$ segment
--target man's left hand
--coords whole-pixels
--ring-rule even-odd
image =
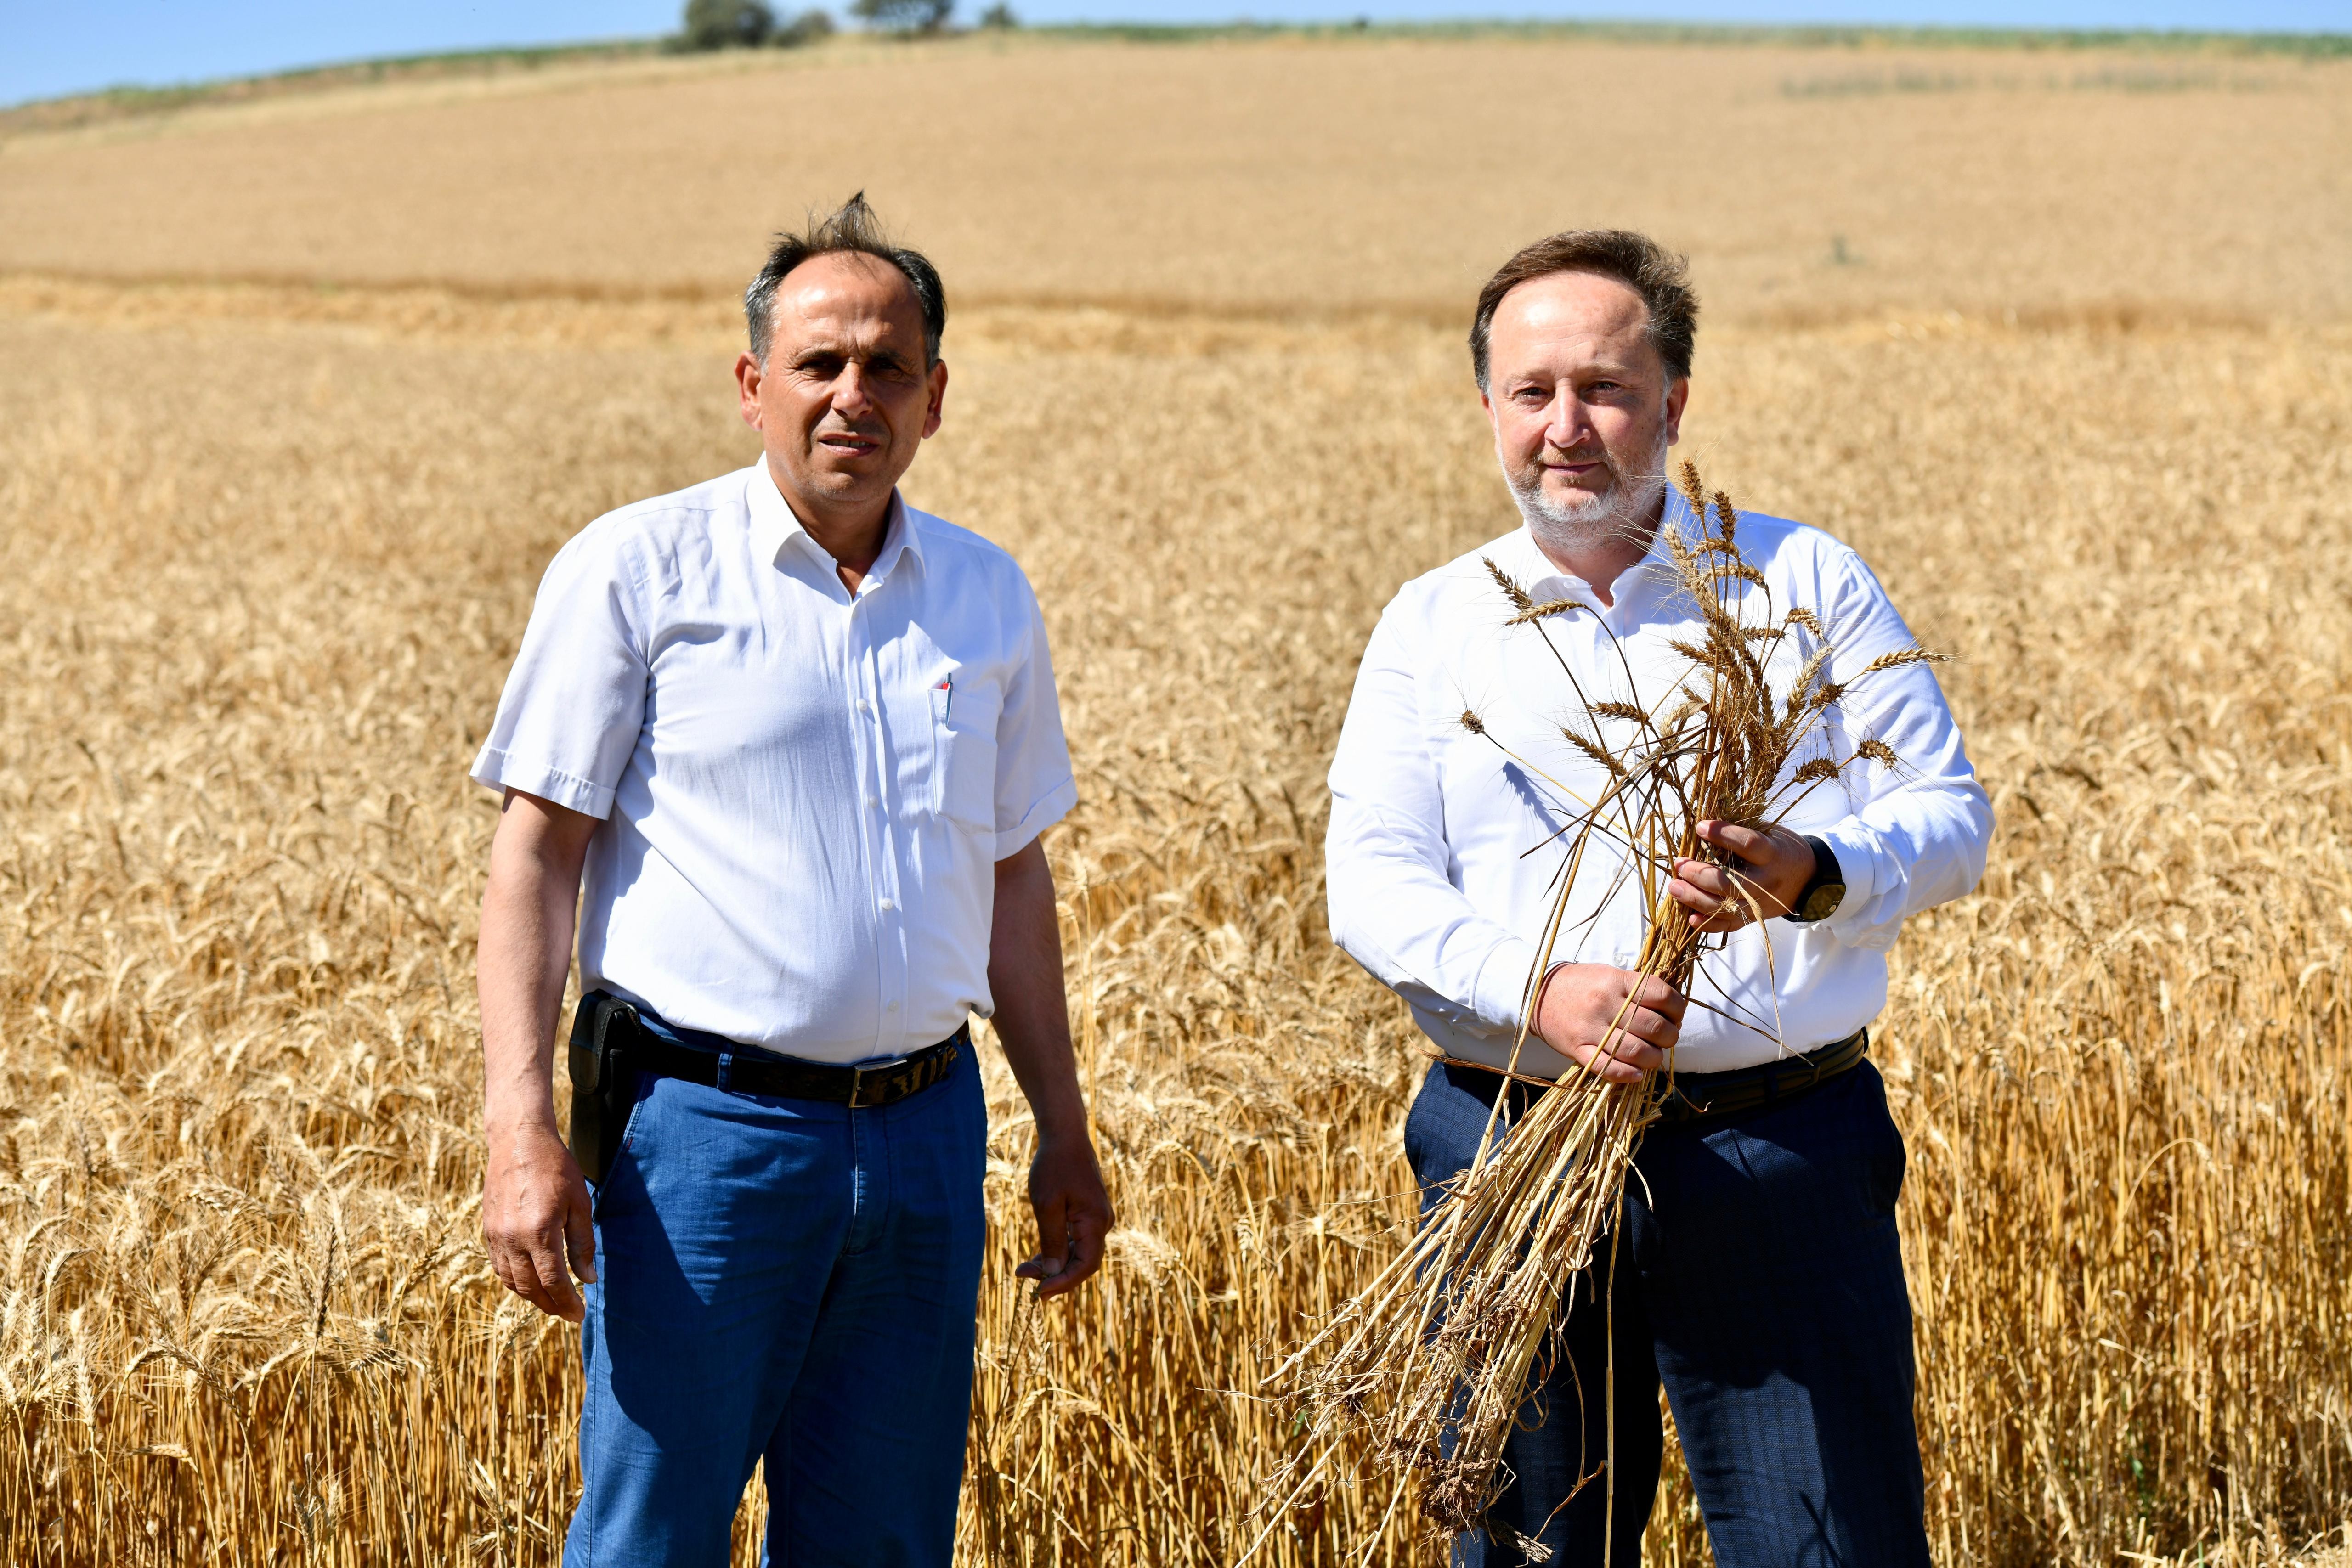
[[[1115,1222],[1112,1208],[1090,1141],[1081,1133],[1074,1138],[1042,1141],[1030,1173],[1030,1197],[1039,1232],[1038,1254],[1015,1270],[1019,1277],[1038,1281],[1037,1298],[1045,1301],[1075,1289],[1099,1268],[1107,1238]]]
[[[1698,824],[1698,838],[1727,853],[1735,863],[1726,866],[1695,859],[1677,859],[1667,894],[1687,910],[1691,925],[1701,932],[1731,932],[1759,918],[1786,915],[1814,873],[1815,860],[1811,846],[1795,831],[1777,824],[1758,830],[1710,820]]]

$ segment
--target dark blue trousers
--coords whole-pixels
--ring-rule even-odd
[[[1528,1563],[1521,1539],[1550,1548],[1552,1568],[1599,1568],[1608,1511],[1608,1314],[1614,1313],[1616,1469],[1611,1568],[1634,1568],[1658,1480],[1664,1442],[1656,1393],[1663,1383],[1719,1568],[1916,1568],[1927,1563],[1922,1471],[1912,1412],[1915,1375],[1909,1310],[1894,1217],[1906,1156],[1876,1071],[1866,1061],[1791,1103],[1701,1128],[1653,1127],[1641,1145],[1621,1213],[1612,1292],[1606,1239],[1592,1267],[1570,1284],[1559,1353],[1504,1449],[1511,1479],[1483,1528],[1454,1538],[1454,1568]],[[1430,1072],[1409,1114],[1404,1143],[1429,1208],[1442,1182],[1469,1165],[1501,1081],[1493,1073],[1440,1064]],[[1513,1111],[1524,1112],[1529,1091],[1513,1088]]]

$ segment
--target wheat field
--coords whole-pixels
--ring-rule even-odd
[[[861,181],[948,269],[950,415],[908,493],[1013,549],[1045,604],[1084,801],[1053,837],[1082,1064],[1122,1226],[1098,1284],[1043,1312],[1015,1291],[1026,1123],[992,1055],[992,1241],[962,1557],[982,1564],[1433,1563],[1436,1553],[1386,1477],[1264,1514],[1257,1482],[1291,1433],[1254,1392],[1267,1359],[1378,1267],[1412,1212],[1398,1134],[1420,1061],[1401,1007],[1328,946],[1321,906],[1322,777],[1363,636],[1400,581],[1510,525],[1458,341],[1468,293],[1503,250],[1584,208],[1528,188],[1466,98],[1484,72],[1602,82],[1617,110],[1661,101],[1676,180],[1601,179],[1591,217],[1639,219],[1691,249],[1708,303],[1685,447],[1745,505],[1819,522],[1860,548],[1930,643],[2001,822],[1984,886],[1906,929],[1876,1047],[1912,1155],[1900,1218],[1919,1326],[1920,1418],[1937,1558],[1951,1564],[2304,1563],[2352,1537],[2352,352],[2344,67],[2257,57],[1817,50],[1381,38],[1165,48],[1044,41],[618,68],[530,82],[337,94],[0,141],[0,1559],[10,1563],[551,1563],[571,1502],[577,1342],[501,1296],[482,1260],[472,940],[494,802],[463,779],[548,556],[598,511],[750,460],[727,382],[732,282],[766,226]],[[860,80],[944,96],[952,156],[815,138],[730,208],[715,128],[782,95],[854,97]],[[1649,1562],[1706,1560],[1687,1487],[1669,1479]],[[1088,141],[1059,133],[1126,96],[1133,116]],[[2187,150],[2154,172],[2144,140],[2168,126]]]

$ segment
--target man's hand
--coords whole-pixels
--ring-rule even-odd
[[[1548,973],[1538,998],[1536,1032],[1554,1050],[1611,1082],[1632,1083],[1664,1062],[1664,1052],[1676,1042],[1686,999],[1662,978],[1598,964],[1563,964]]]
[[[1019,1277],[1038,1281],[1037,1296],[1042,1301],[1075,1289],[1099,1268],[1105,1241],[1113,1223],[1112,1209],[1091,1145],[1082,1130],[1074,1137],[1042,1142],[1030,1172],[1030,1197],[1039,1232],[1039,1252],[1015,1270]]]
[[[1693,929],[1713,933],[1735,931],[1753,920],[1786,915],[1812,876],[1816,862],[1811,846],[1794,831],[1777,824],[1759,830],[1710,821],[1698,823],[1698,837],[1736,859],[1736,866],[1721,866],[1696,859],[1676,860],[1667,893],[1686,910]]]
[[[484,1189],[483,1231],[493,1270],[509,1288],[546,1312],[577,1322],[584,1316],[584,1303],[572,1278],[590,1283],[596,1279],[591,1198],[581,1169],[550,1124],[507,1135],[492,1134]]]

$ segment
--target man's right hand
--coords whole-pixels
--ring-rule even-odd
[[[1603,965],[1567,964],[1555,967],[1547,976],[1538,998],[1536,1030],[1547,1045],[1611,1082],[1630,1083],[1664,1063],[1664,1051],[1675,1045],[1687,1004],[1685,998],[1659,977]]]
[[[584,1316],[584,1303],[572,1277],[590,1283],[595,1280],[591,1197],[581,1169],[551,1125],[536,1125],[490,1140],[484,1190],[483,1231],[493,1270],[508,1287],[545,1312],[576,1322]]]

